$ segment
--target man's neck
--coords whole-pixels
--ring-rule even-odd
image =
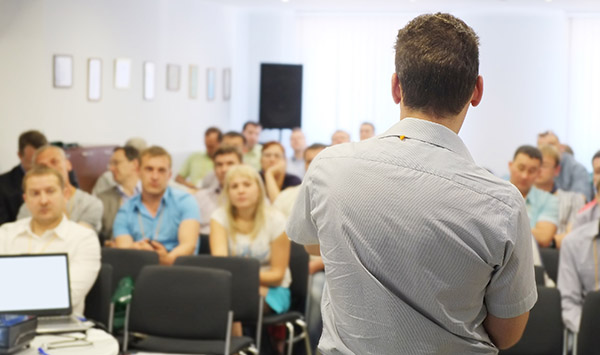
[[[304,150],[300,150],[298,151],[294,151],[294,158],[297,160],[303,160],[303,158]]]
[[[547,192],[552,193],[552,192],[554,188],[554,181],[550,181],[550,182],[543,183],[539,183],[535,184],[535,187],[539,189]]]
[[[248,207],[250,208],[238,209],[237,208],[236,214],[236,218],[243,221],[250,221],[254,220],[255,217],[256,207]]]
[[[55,220],[51,221],[47,223],[42,223],[39,221],[37,221],[33,218],[32,218],[30,226],[33,233],[38,236],[42,236],[46,231],[54,229],[61,223],[63,217],[61,216]]]
[[[132,178],[127,179],[120,185],[127,196],[132,196],[139,181],[139,178],[136,176],[130,177]]]
[[[152,194],[142,191],[142,194],[141,199],[143,204],[153,216],[155,216],[157,212],[161,202],[163,196],[165,192],[164,191],[160,194]]]
[[[252,146],[246,145],[244,148],[244,153],[247,153],[253,150],[254,146],[253,144]]]
[[[526,191],[520,191],[524,199],[526,199],[528,195],[531,190],[532,188],[533,190],[533,186],[531,187]]]
[[[468,104],[462,112],[457,115],[444,117],[438,117],[434,115],[424,112],[407,108],[401,104],[401,108],[400,119],[409,118],[415,118],[420,119],[442,125],[449,129],[458,134],[464,122],[466,115]]]
[[[68,183],[66,185],[66,191],[65,196],[67,200],[70,200],[75,194],[77,190],[76,188]]]

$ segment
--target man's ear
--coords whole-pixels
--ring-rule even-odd
[[[470,102],[473,107],[475,107],[481,102],[483,94],[483,79],[481,75],[480,74],[477,78],[476,84],[473,93],[472,97]]]
[[[395,104],[399,104],[402,100],[402,92],[397,74],[395,72],[392,76],[391,85],[392,96],[395,103]]]

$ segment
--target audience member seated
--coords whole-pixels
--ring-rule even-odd
[[[574,333],[578,332],[580,323],[582,307],[586,296],[589,292],[600,289],[598,270],[598,250],[599,220],[597,219],[580,226],[576,228],[564,238],[561,249],[560,254],[558,278],[558,288],[561,294],[562,316],[565,326]]]
[[[222,132],[217,127],[210,127],[205,131],[204,138],[204,143],[206,148],[206,152],[198,152],[193,154],[188,157],[176,178],[175,181],[186,186],[191,189],[194,190],[200,187],[202,180],[207,174],[213,170],[213,163],[212,156],[221,143],[222,137]]]
[[[545,145],[552,145],[561,153],[560,160],[560,170],[559,175],[555,178],[557,188],[567,191],[579,192],[585,196],[587,201],[591,201],[593,197],[592,185],[590,184],[589,175],[584,166],[575,160],[574,156],[564,151],[564,146],[560,144],[558,137],[552,131],[549,131],[538,134],[538,147]]]
[[[360,136],[360,141],[365,140],[370,138],[374,136],[375,134],[375,128],[373,124],[369,122],[365,122],[360,125],[360,132],[359,130]]]
[[[98,233],[101,228],[101,222],[103,211],[103,207],[101,201],[97,198],[71,185],[69,181],[69,173],[72,169],[72,165],[67,158],[63,149],[55,146],[46,145],[35,151],[33,159],[34,165],[42,165],[57,170],[62,176],[65,182],[66,190],[65,194],[67,201],[65,213],[69,219],[92,229]],[[19,219],[32,216],[26,204],[21,206],[17,219]]]
[[[244,155],[243,158],[245,164],[250,165],[258,171],[261,165],[260,163],[261,157],[262,146],[258,143],[260,134],[262,130],[262,126],[257,122],[249,121],[244,124],[243,128],[242,133],[245,138],[245,146],[243,151]]]
[[[573,224],[573,229],[577,228],[577,227],[587,223],[587,222],[600,219],[600,208],[598,205],[598,201],[600,198],[600,151],[595,153],[592,159],[593,173],[593,184],[596,189],[596,194],[594,199],[581,209],[577,215]]]
[[[271,141],[263,145],[261,161],[261,170],[260,174],[263,179],[265,185],[267,196],[271,202],[274,202],[280,192],[289,187],[299,185],[301,184],[301,179],[297,176],[286,173],[286,168],[285,149],[281,144],[275,141]]]
[[[241,151],[237,147],[222,145],[216,151],[213,156],[214,166],[214,173],[218,182],[217,187],[206,188],[200,189],[194,194],[200,210],[200,231],[201,235],[209,236],[210,230],[210,217],[215,210],[220,206],[220,197],[226,175],[230,168],[234,166],[242,163],[242,156]]]
[[[260,279],[260,292],[264,297],[269,310],[279,314],[285,312],[290,308],[291,296],[288,288],[291,282],[291,274],[288,267],[290,250],[290,242],[284,230],[286,221],[284,216],[278,211],[270,207],[266,201],[265,190],[262,180],[259,175],[253,168],[243,164],[231,168],[226,175],[224,189],[224,205],[216,210],[211,216],[210,229],[210,244],[211,254],[215,256],[233,256],[252,257],[257,259],[261,262]]]
[[[16,220],[19,209],[23,203],[22,179],[24,175],[33,165],[33,155],[36,149],[49,143],[46,138],[41,132],[34,130],[23,132],[19,137],[18,142],[18,155],[20,163],[12,169],[4,174],[0,175],[0,225],[7,222],[12,222]]]
[[[114,179],[109,166],[109,169],[101,175],[98,178],[92,190],[92,195],[97,196],[102,192],[111,188],[117,185]],[[140,152],[147,148],[147,142],[143,138],[135,137],[131,138],[125,142],[124,146],[130,146],[134,148],[139,152]]]
[[[554,238],[555,246],[559,248],[563,239],[567,233],[571,231],[572,225],[577,212],[585,205],[585,197],[581,194],[577,192],[570,192],[557,188],[554,180],[560,171],[560,155],[554,146],[546,145],[539,148],[543,158],[539,175],[535,182],[535,187],[539,189],[550,193],[557,197],[559,209],[557,232]]]
[[[290,136],[290,145],[294,153],[288,158],[287,165],[287,173],[298,176],[300,178],[304,177],[305,169],[305,163],[303,157],[304,152],[306,147],[306,142],[304,134],[300,128],[294,128]]]
[[[557,228],[558,220],[558,199],[550,193],[540,190],[533,186],[539,175],[542,162],[542,154],[538,149],[532,146],[525,145],[518,148],[514,155],[513,161],[509,163],[510,178],[510,182],[517,187],[526,201],[527,212],[529,217],[532,233],[540,247],[548,247],[552,245]]]
[[[100,247],[95,233],[90,229],[67,219],[64,212],[67,207],[67,197],[70,193],[64,175],[53,169],[43,166],[34,166],[23,178],[24,199],[27,210],[31,212],[31,217],[21,219],[16,222],[4,224],[0,229],[0,254],[23,254],[68,253],[71,296],[74,314],[83,315],[85,297],[95,282],[100,266]],[[10,285],[3,285],[3,293]],[[44,297],[43,288],[38,297]]]
[[[331,141],[331,146],[343,143],[347,143],[350,142],[350,136],[346,131],[340,130],[336,130],[332,136]]]
[[[199,213],[198,206],[193,196],[184,191],[169,187],[168,182],[172,175],[171,168],[172,161],[170,154],[161,147],[153,146],[141,152],[140,165],[140,176],[142,184],[141,194],[133,197],[122,206],[117,213],[113,227],[113,233],[116,247],[154,251],[158,254],[160,263],[164,265],[172,265],[177,257],[183,255],[192,255],[196,250],[199,233]]]
[[[118,211],[123,204],[141,192],[141,185],[139,177],[139,161],[140,157],[137,149],[131,146],[124,146],[115,148],[108,165],[116,185],[100,193],[98,197],[101,201],[103,205],[102,228],[99,235],[103,246],[107,241],[110,246],[113,236],[112,232],[115,217]]]
[[[245,142],[246,142],[245,138],[240,132],[230,131],[222,135],[223,137],[220,146],[229,146],[237,148],[240,152],[244,151]],[[202,179],[201,187],[205,189],[217,189],[221,187],[221,184],[215,175],[215,171],[210,171],[212,172],[207,173],[203,180]]]

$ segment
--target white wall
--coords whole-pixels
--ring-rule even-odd
[[[200,0],[113,0],[91,1],[67,0],[2,0],[0,7],[0,170],[6,170],[16,163],[17,137],[22,131],[33,128],[42,130],[49,139],[86,144],[121,144],[130,136],[142,136],[152,144],[160,144],[174,153],[191,151],[203,148],[203,132],[210,124],[228,129],[232,103],[244,95],[237,89],[235,61],[241,48],[236,48],[236,36],[245,35],[237,27],[238,20],[244,14],[234,8]],[[52,58],[53,54],[71,54],[74,59],[74,86],[69,89],[55,89],[52,85]],[[102,98],[100,102],[90,102],[86,100],[87,60],[91,57],[100,57],[103,62],[102,85]],[[115,90],[113,82],[113,65],[116,57],[132,58],[132,84],[129,90]],[[156,62],[156,99],[150,103],[142,99],[142,64],[145,60]],[[177,92],[166,91],[166,67],[168,63],[181,65],[181,89]],[[199,98],[191,101],[188,94],[188,68],[191,63],[199,66]],[[217,71],[216,99],[211,102],[206,101],[206,67],[215,67]],[[222,69],[232,66],[233,86],[232,100],[228,102],[222,100]]]

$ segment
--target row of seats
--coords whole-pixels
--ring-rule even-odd
[[[127,276],[132,277],[135,285],[123,337],[123,350],[130,348],[148,351],[190,353],[224,354],[237,353],[244,349],[254,352],[261,347],[264,326],[285,324],[287,329],[287,353],[292,354],[293,343],[303,339],[306,353],[310,355],[311,349],[304,319],[308,285],[308,256],[303,247],[293,243],[290,255],[290,268],[293,280],[291,285],[292,303],[290,311],[284,314],[263,316],[263,301],[259,294],[259,263],[256,259],[236,257],[214,257],[207,255],[197,255],[178,258],[174,267],[159,266],[156,253],[134,250],[102,248],[102,267],[96,283],[86,298],[86,317],[105,325],[112,332],[113,303],[111,299],[121,279]],[[231,321],[238,321],[257,329],[254,337],[230,338]],[[144,335],[131,337],[132,333]]]

